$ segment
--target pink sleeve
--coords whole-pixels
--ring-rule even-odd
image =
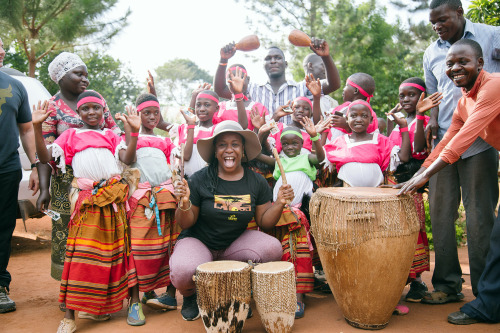
[[[75,129],[71,128],[63,132],[54,142],[54,144],[55,144],[61,148],[63,153],[64,153],[64,160],[66,165],[71,165],[75,152],[74,151],[74,137]],[[54,152],[55,148],[53,146],[52,150],[53,152],[53,156],[55,155]]]

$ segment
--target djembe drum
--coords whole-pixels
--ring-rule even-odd
[[[200,312],[205,328],[207,332],[241,332],[249,311],[251,296],[251,276],[250,274],[251,266],[244,262],[232,261],[215,261],[202,264],[197,267],[196,272],[195,280],[197,291],[197,299]]]
[[[365,329],[381,329],[387,325],[404,288],[412,262],[419,229],[419,224],[413,199],[409,196],[397,196],[398,190],[385,188],[326,188],[318,189],[310,201],[310,211],[312,230],[327,279],[333,291],[334,296],[347,322],[352,326]]]
[[[296,294],[295,270],[292,263],[280,261],[281,262],[270,262],[257,265],[252,271],[252,284],[253,296],[264,327],[268,333],[287,333],[291,332],[294,321],[297,301]]]

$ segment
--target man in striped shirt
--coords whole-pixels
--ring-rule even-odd
[[[272,116],[279,106],[284,105],[300,96],[313,97],[308,91],[304,80],[298,83],[292,80],[287,80],[285,71],[288,65],[286,61],[283,51],[274,45],[268,49],[268,53],[264,59],[264,68],[270,80],[264,84],[249,83],[247,94],[251,100],[261,103],[268,109]],[[340,79],[338,71],[330,55],[328,43],[321,39],[317,39],[313,37],[311,43],[311,50],[321,57],[325,66],[327,79],[322,81],[322,85],[323,93],[326,95],[336,90],[340,87]],[[221,57],[214,81],[214,90],[219,96],[229,99],[233,97],[226,84],[225,74],[228,60],[235,54],[236,50],[234,43],[230,43],[221,49]],[[280,122],[287,124],[292,123],[291,114],[280,119]]]

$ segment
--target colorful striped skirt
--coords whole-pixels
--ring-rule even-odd
[[[101,185],[94,184],[94,190],[81,190],[78,194],[78,199],[73,217],[70,223],[66,251],[66,255],[61,283],[59,302],[65,302],[68,309],[83,311],[97,315],[117,312],[122,309],[124,299],[128,297],[127,259],[128,243],[125,203],[128,193],[128,185],[114,178]]]
[[[177,206],[175,198],[170,191],[162,187],[154,187],[153,190],[159,213],[159,220],[157,221],[154,205],[150,208],[151,196],[151,190],[149,190],[137,201],[132,203],[133,197],[129,200],[131,207],[131,212],[129,221],[131,246],[131,255],[129,259],[129,266],[128,270],[129,278],[129,287],[139,284],[139,290],[145,292],[170,285],[170,279],[169,258],[181,229],[175,222],[175,211]]]
[[[425,271],[430,271],[430,261],[428,240],[427,238],[425,226],[425,209],[423,201],[423,197],[422,193],[417,193],[413,195],[420,224],[420,230],[418,235],[418,239],[412,264],[409,275],[409,279],[414,279],[421,273]]]
[[[274,228],[268,233],[281,241],[283,252],[282,261],[287,261],[294,264],[296,276],[296,285],[297,293],[305,293],[312,292],[314,285],[314,274],[313,272],[311,244],[309,237],[309,223],[303,212],[293,207],[293,213],[289,208],[285,208],[280,219]]]

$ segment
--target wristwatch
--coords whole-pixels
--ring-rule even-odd
[[[35,168],[36,166],[37,168],[37,164],[36,163],[32,163],[31,165],[31,169]]]

